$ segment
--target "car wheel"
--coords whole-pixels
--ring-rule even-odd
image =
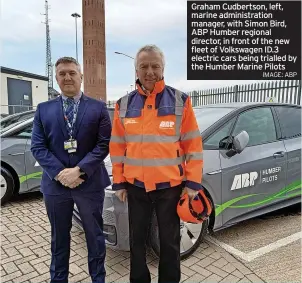
[[[14,191],[14,181],[12,176],[8,170],[2,167],[1,168],[1,205],[2,205],[8,201],[12,196]]]
[[[188,223],[181,221],[180,230],[181,237],[180,248],[180,255],[182,261],[187,258],[194,253],[194,251],[198,248],[204,237],[208,227],[208,220],[200,224],[196,224]],[[150,230],[150,243],[152,250],[155,254],[155,255],[159,256],[160,252],[159,235],[158,225],[156,215],[154,211],[152,219]]]

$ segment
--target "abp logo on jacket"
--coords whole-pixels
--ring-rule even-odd
[[[160,125],[159,126],[160,129],[172,129],[174,128],[174,124],[176,124],[172,121],[161,121]]]

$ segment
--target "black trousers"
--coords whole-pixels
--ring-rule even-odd
[[[182,186],[159,190],[147,193],[144,189],[129,184],[127,185],[128,199],[129,230],[130,236],[130,283],[151,283],[151,277],[146,261],[146,243],[149,224],[151,220],[152,209],[155,208],[158,222],[160,243],[159,278],[158,283],[176,283],[180,282],[181,275],[180,264],[180,220],[178,216],[176,208],[182,191]]]

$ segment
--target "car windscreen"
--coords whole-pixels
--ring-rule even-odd
[[[1,134],[7,131],[20,124],[24,122],[26,119],[22,120],[24,119],[20,120],[14,123],[10,124],[9,125],[5,127],[0,129],[0,132]]]
[[[197,121],[200,132],[204,131],[213,124],[226,115],[231,112],[235,110],[235,108],[213,107],[204,107],[200,108],[194,108],[194,111]]]
[[[9,127],[9,126],[19,122],[22,121],[24,121],[35,116],[33,115],[36,113],[25,113],[27,114],[22,114],[18,116],[10,117],[9,116],[2,120],[1,121],[1,126],[0,124],[1,129],[1,133],[3,129]]]

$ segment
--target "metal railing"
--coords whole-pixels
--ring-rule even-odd
[[[187,92],[191,99],[193,107],[210,104],[240,102],[264,102],[273,97],[274,102],[297,104],[301,106],[301,80],[282,80],[276,81],[260,83],[240,85],[236,85],[225,87],[202,90]],[[36,106],[26,105],[1,105],[1,117],[5,116],[36,109]],[[114,108],[117,101],[110,100],[106,102],[107,107]]]
[[[272,98],[274,102],[296,104],[301,105],[301,80],[285,80],[281,81],[276,81],[260,83],[240,85],[236,85],[225,87],[202,90],[187,92],[191,99],[193,106],[198,106],[210,104],[224,103],[241,102],[264,102]]]
[[[28,105],[1,105],[1,115],[4,116],[10,115],[27,111],[34,110],[36,109],[36,106]]]
[[[107,101],[106,105],[107,103],[107,107],[114,108],[116,103],[116,101]]]

